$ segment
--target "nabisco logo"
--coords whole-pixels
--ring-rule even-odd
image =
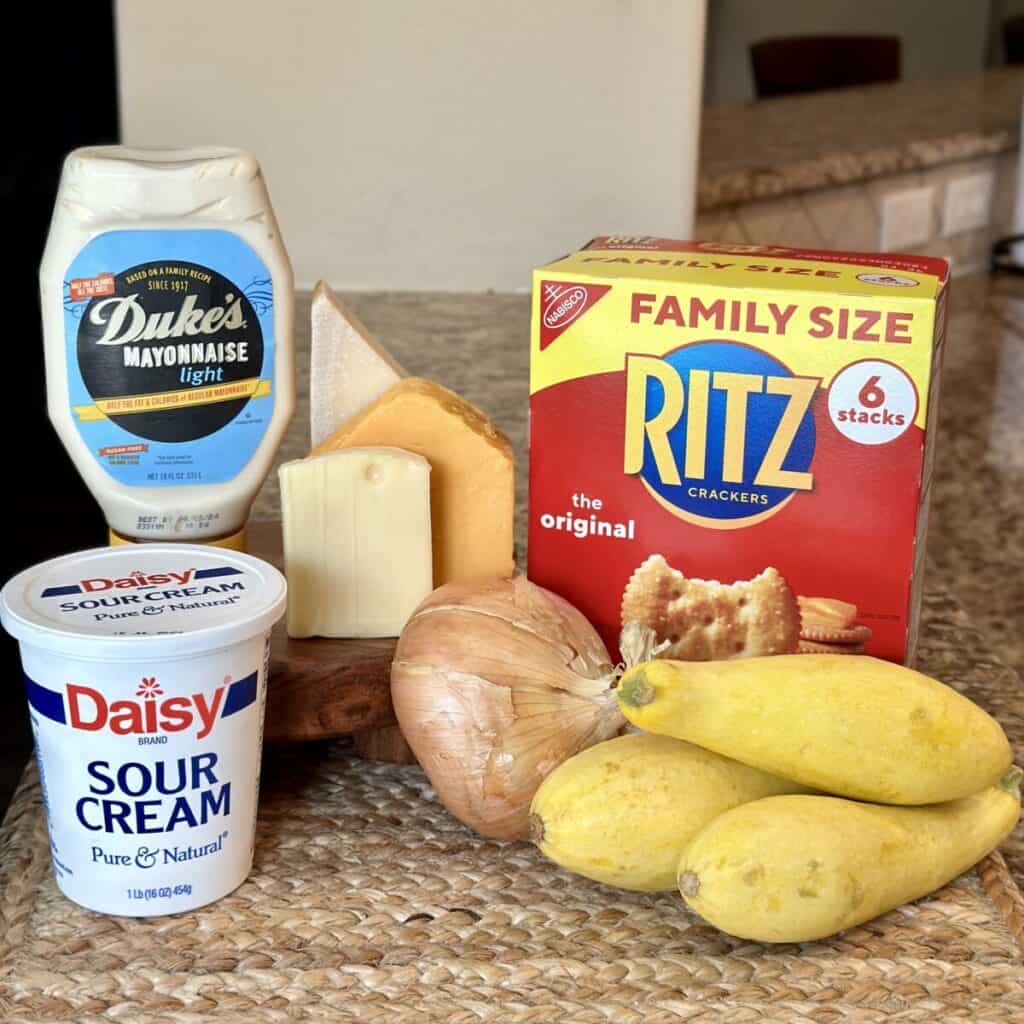
[[[550,296],[544,308],[542,316],[544,325],[550,329],[554,329],[560,326],[566,326],[579,316],[586,307],[587,299],[586,289],[580,285],[559,288],[550,285],[548,289]]]
[[[540,344],[541,351],[587,311],[610,290],[610,286],[604,285],[571,283],[552,281],[541,281]]]
[[[196,739],[202,739],[209,735],[224,706],[225,696],[230,684],[228,678],[210,694],[196,693],[189,696],[173,696],[163,699],[163,691],[155,677],[143,677],[135,694],[141,700],[119,699],[110,701],[98,690],[88,686],[68,683],[65,691],[68,713],[67,721],[71,728],[88,732],[108,731],[114,734],[146,736],[162,733],[177,733],[196,727]]]
[[[95,344],[102,346],[124,345],[131,342],[216,334],[222,330],[232,331],[246,326],[241,304],[242,298],[229,293],[225,296],[226,306],[214,306],[207,310],[197,307],[197,295],[187,295],[177,311],[147,313],[136,294],[107,298],[93,304],[89,312],[89,320],[94,326],[105,328]]]

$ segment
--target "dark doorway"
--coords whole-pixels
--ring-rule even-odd
[[[0,582],[34,562],[105,541],[103,518],[47,420],[42,336],[36,278],[64,154],[79,145],[119,141],[113,3],[98,2],[67,26],[50,7],[21,8],[15,39],[48,41],[44,49],[29,47],[20,60],[8,59],[3,69],[8,141],[0,168],[0,195],[5,238],[4,352],[5,458],[2,489],[6,498],[0,545]],[[0,638],[4,685],[0,703],[0,813],[6,806],[28,756],[31,742],[16,643],[4,634]]]

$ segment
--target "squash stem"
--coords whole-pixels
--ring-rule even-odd
[[[700,888],[700,878],[694,871],[686,870],[679,875],[678,880],[678,886],[681,893],[687,897],[695,897],[699,894]]]
[[[1021,784],[1024,777],[1024,770],[1014,764],[999,783],[999,787],[1007,792],[1018,801],[1021,799]]]
[[[619,685],[619,700],[630,707],[639,708],[649,704],[654,700],[656,693],[654,686],[648,681],[642,668],[636,670]]]
[[[534,812],[529,815],[529,836],[531,841],[538,846],[543,842],[545,833],[544,822],[540,815]]]

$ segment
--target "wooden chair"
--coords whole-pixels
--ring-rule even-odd
[[[883,36],[809,36],[769,39],[750,45],[757,98],[854,86],[900,79],[901,43],[899,38]]]
[[[1002,34],[1004,46],[1006,63],[1013,65],[1024,64],[1024,15],[1005,19],[1002,25]]]

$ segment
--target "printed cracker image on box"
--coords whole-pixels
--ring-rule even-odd
[[[686,578],[681,572],[670,567],[661,555],[652,555],[632,574],[622,595],[621,623],[636,621],[653,629],[659,641],[670,643],[663,656],[684,660],[719,660],[734,657],[797,653],[801,619],[797,600],[778,571],[770,566],[752,579],[725,585],[720,582]]]
[[[598,237],[581,250],[535,271],[531,330],[529,577],[571,601],[593,621],[612,650],[626,621],[650,625],[672,658],[706,660],[784,653],[870,654],[900,662],[912,659],[919,602],[948,272],[947,261],[928,257],[830,252],[667,240],[645,237]]]

